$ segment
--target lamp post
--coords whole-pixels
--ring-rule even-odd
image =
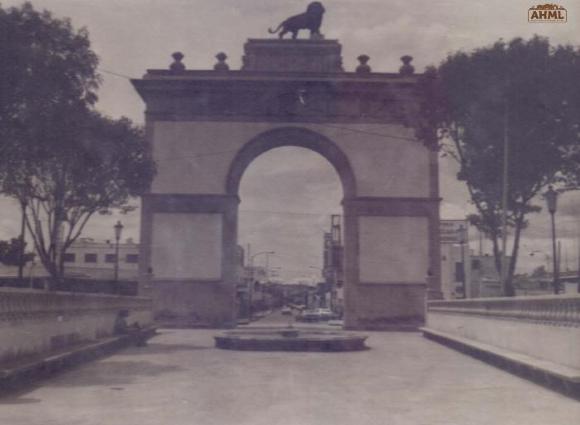
[[[465,263],[465,254],[466,232],[467,228],[463,225],[460,225],[458,229],[458,236],[460,244],[461,250],[461,276],[462,294],[463,294],[462,298],[467,298],[466,289]]]
[[[544,193],[544,197],[546,200],[548,210],[551,216],[552,237],[553,265],[553,284],[554,294],[559,294],[559,273],[557,252],[556,243],[556,234],[555,215],[557,208],[557,200],[558,194],[550,184],[547,191]]]
[[[120,221],[119,221],[114,225],[115,241],[116,241],[115,248],[115,257],[114,278],[114,282],[117,283],[118,282],[119,264],[119,243],[122,233],[123,227],[124,227]]]

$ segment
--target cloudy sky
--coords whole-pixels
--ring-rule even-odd
[[[144,105],[127,79],[142,76],[147,68],[167,68],[173,51],[182,51],[185,55],[184,63],[191,69],[212,69],[216,52],[227,52],[231,68],[239,68],[244,39],[272,37],[265,31],[287,17],[305,10],[308,0],[121,0],[32,0],[34,7],[48,9],[59,17],[70,17],[75,27],[85,27],[89,30],[92,46],[99,56],[103,83],[100,93],[99,109],[114,117],[125,115],[139,123],[143,122]],[[343,46],[343,63],[347,71],[355,70],[357,56],[364,52],[371,57],[370,64],[375,71],[392,72],[398,69],[401,55],[410,54],[418,71],[431,64],[438,64],[449,52],[471,49],[492,43],[500,38],[527,37],[537,34],[548,36],[553,43],[580,44],[580,3],[569,0],[561,3],[568,11],[568,24],[531,24],[527,22],[527,9],[537,3],[523,0],[443,0],[436,2],[421,0],[327,0],[322,30],[326,38],[339,40]],[[278,254],[271,259],[272,266],[282,266],[286,278],[317,274],[310,266],[319,267],[321,263],[322,233],[329,225],[329,213],[340,213],[341,187],[337,176],[330,164],[313,152],[298,148],[280,148],[262,155],[250,166],[243,178],[241,192],[240,243],[250,243],[252,251],[273,250]],[[469,210],[466,193],[461,183],[455,180],[455,166],[446,159],[441,159],[442,218],[462,218]],[[559,227],[564,251],[572,265],[578,252],[575,237],[580,214],[580,199],[578,195],[567,194],[562,197],[559,213]],[[523,271],[544,263],[542,258],[528,256],[531,250],[550,251],[549,218],[544,212],[532,218],[532,226],[526,231],[520,264]],[[138,239],[139,214],[128,216],[99,217],[90,222],[84,235],[100,239],[112,238],[114,224],[119,217],[126,226],[125,235]],[[18,214],[10,200],[2,199],[0,203],[0,239],[17,236]],[[20,1],[3,0],[2,6],[20,5]],[[475,236],[472,231],[472,247],[476,250]]]

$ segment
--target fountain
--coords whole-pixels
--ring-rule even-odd
[[[368,336],[339,330],[329,330],[321,328],[295,328],[291,320],[286,327],[253,327],[228,331],[214,337],[216,347],[221,349],[247,351],[283,351],[306,352],[332,352],[359,351],[369,349],[364,343]]]

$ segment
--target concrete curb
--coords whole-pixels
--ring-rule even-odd
[[[547,361],[536,359],[522,354],[516,353],[487,344],[467,339],[429,328],[423,327],[421,329],[424,337],[478,359],[516,375],[529,380],[575,399],[580,399],[580,370],[574,369]]]
[[[41,380],[45,379],[59,372],[73,367],[114,353],[119,350],[135,344],[137,340],[146,340],[156,335],[156,328],[145,328],[137,334],[119,336],[104,338],[96,342],[73,348],[69,351],[56,354],[47,353],[46,357],[12,367],[8,368],[0,368],[0,396],[26,388]]]

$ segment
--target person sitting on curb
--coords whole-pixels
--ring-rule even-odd
[[[126,322],[129,315],[129,311],[127,309],[123,309],[118,312],[114,325],[114,335],[125,335],[129,336],[129,339],[134,342],[136,346],[147,346],[146,335],[142,332],[142,328],[137,321],[130,325]]]

